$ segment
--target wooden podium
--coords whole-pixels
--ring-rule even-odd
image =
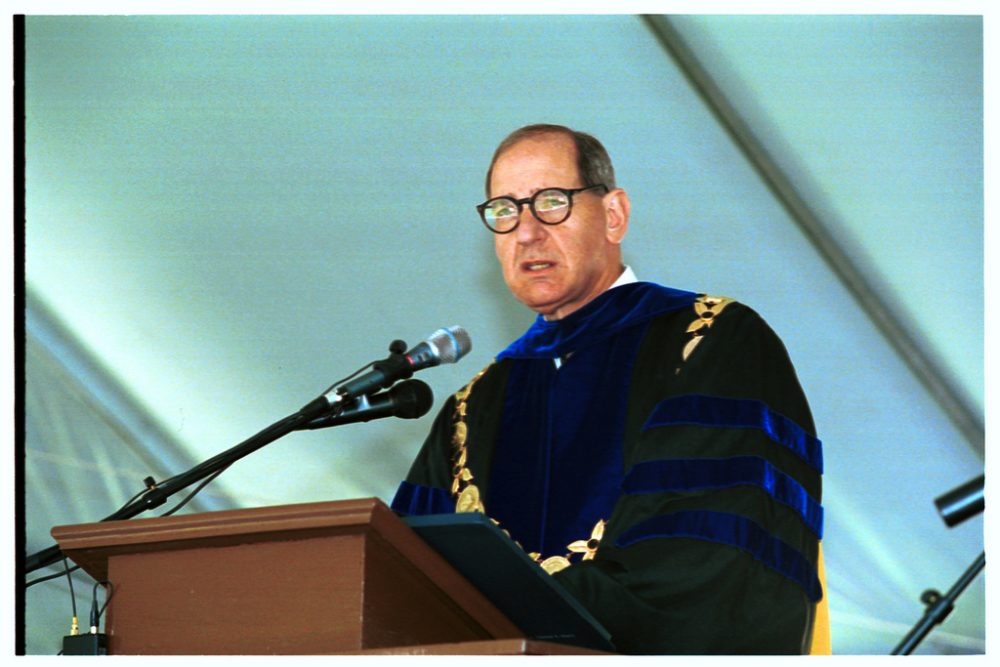
[[[52,533],[62,551],[97,580],[113,584],[105,625],[109,654],[178,654],[273,655],[350,653],[495,654],[591,653],[585,649],[530,640],[377,498],[212,512],[190,515],[54,527]]]

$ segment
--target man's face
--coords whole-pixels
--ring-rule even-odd
[[[549,319],[560,319],[580,308],[612,285],[622,271],[619,248],[627,223],[627,200],[623,191],[616,189],[602,198],[600,190],[591,190],[573,195],[572,214],[560,225],[544,225],[535,218],[527,205],[522,208],[519,225],[512,233],[495,235],[495,249],[507,286],[518,300]],[[549,187],[575,188],[583,186],[577,170],[575,144],[566,135],[554,134],[522,140],[504,152],[493,166],[490,197],[505,196],[522,199]]]

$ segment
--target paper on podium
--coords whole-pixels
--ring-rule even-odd
[[[455,513],[407,517],[403,519],[418,535],[441,555],[531,639],[569,644],[604,651],[614,651],[610,635],[583,606],[557,583],[495,524],[481,513]]]

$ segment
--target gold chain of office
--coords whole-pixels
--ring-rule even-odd
[[[453,414],[452,443],[453,449],[451,494],[456,506],[456,512],[478,512],[486,514],[480,491],[475,483],[473,474],[467,466],[468,456],[468,428],[466,421],[468,399],[474,386],[488,370],[489,365],[478,373],[465,387],[455,394],[455,406]],[[702,295],[695,300],[694,309],[697,317],[686,330],[692,337],[684,347],[682,353],[682,361],[686,361],[722,311],[732,300],[727,298]],[[604,532],[606,521],[602,519],[596,523],[589,538],[575,541],[566,546],[569,552],[564,556],[551,556],[545,559],[538,552],[532,552],[528,555],[551,575],[572,565],[569,559],[574,553],[582,554],[582,560],[594,559]],[[490,519],[499,526],[499,522]]]

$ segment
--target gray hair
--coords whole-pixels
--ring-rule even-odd
[[[522,140],[549,134],[561,134],[570,137],[576,147],[578,172],[584,186],[605,185],[610,191],[616,187],[614,169],[610,158],[604,146],[593,136],[561,125],[547,124],[531,124],[518,129],[509,134],[496,148],[487,173],[485,183],[486,196],[490,197],[490,183],[495,163],[504,152]]]

